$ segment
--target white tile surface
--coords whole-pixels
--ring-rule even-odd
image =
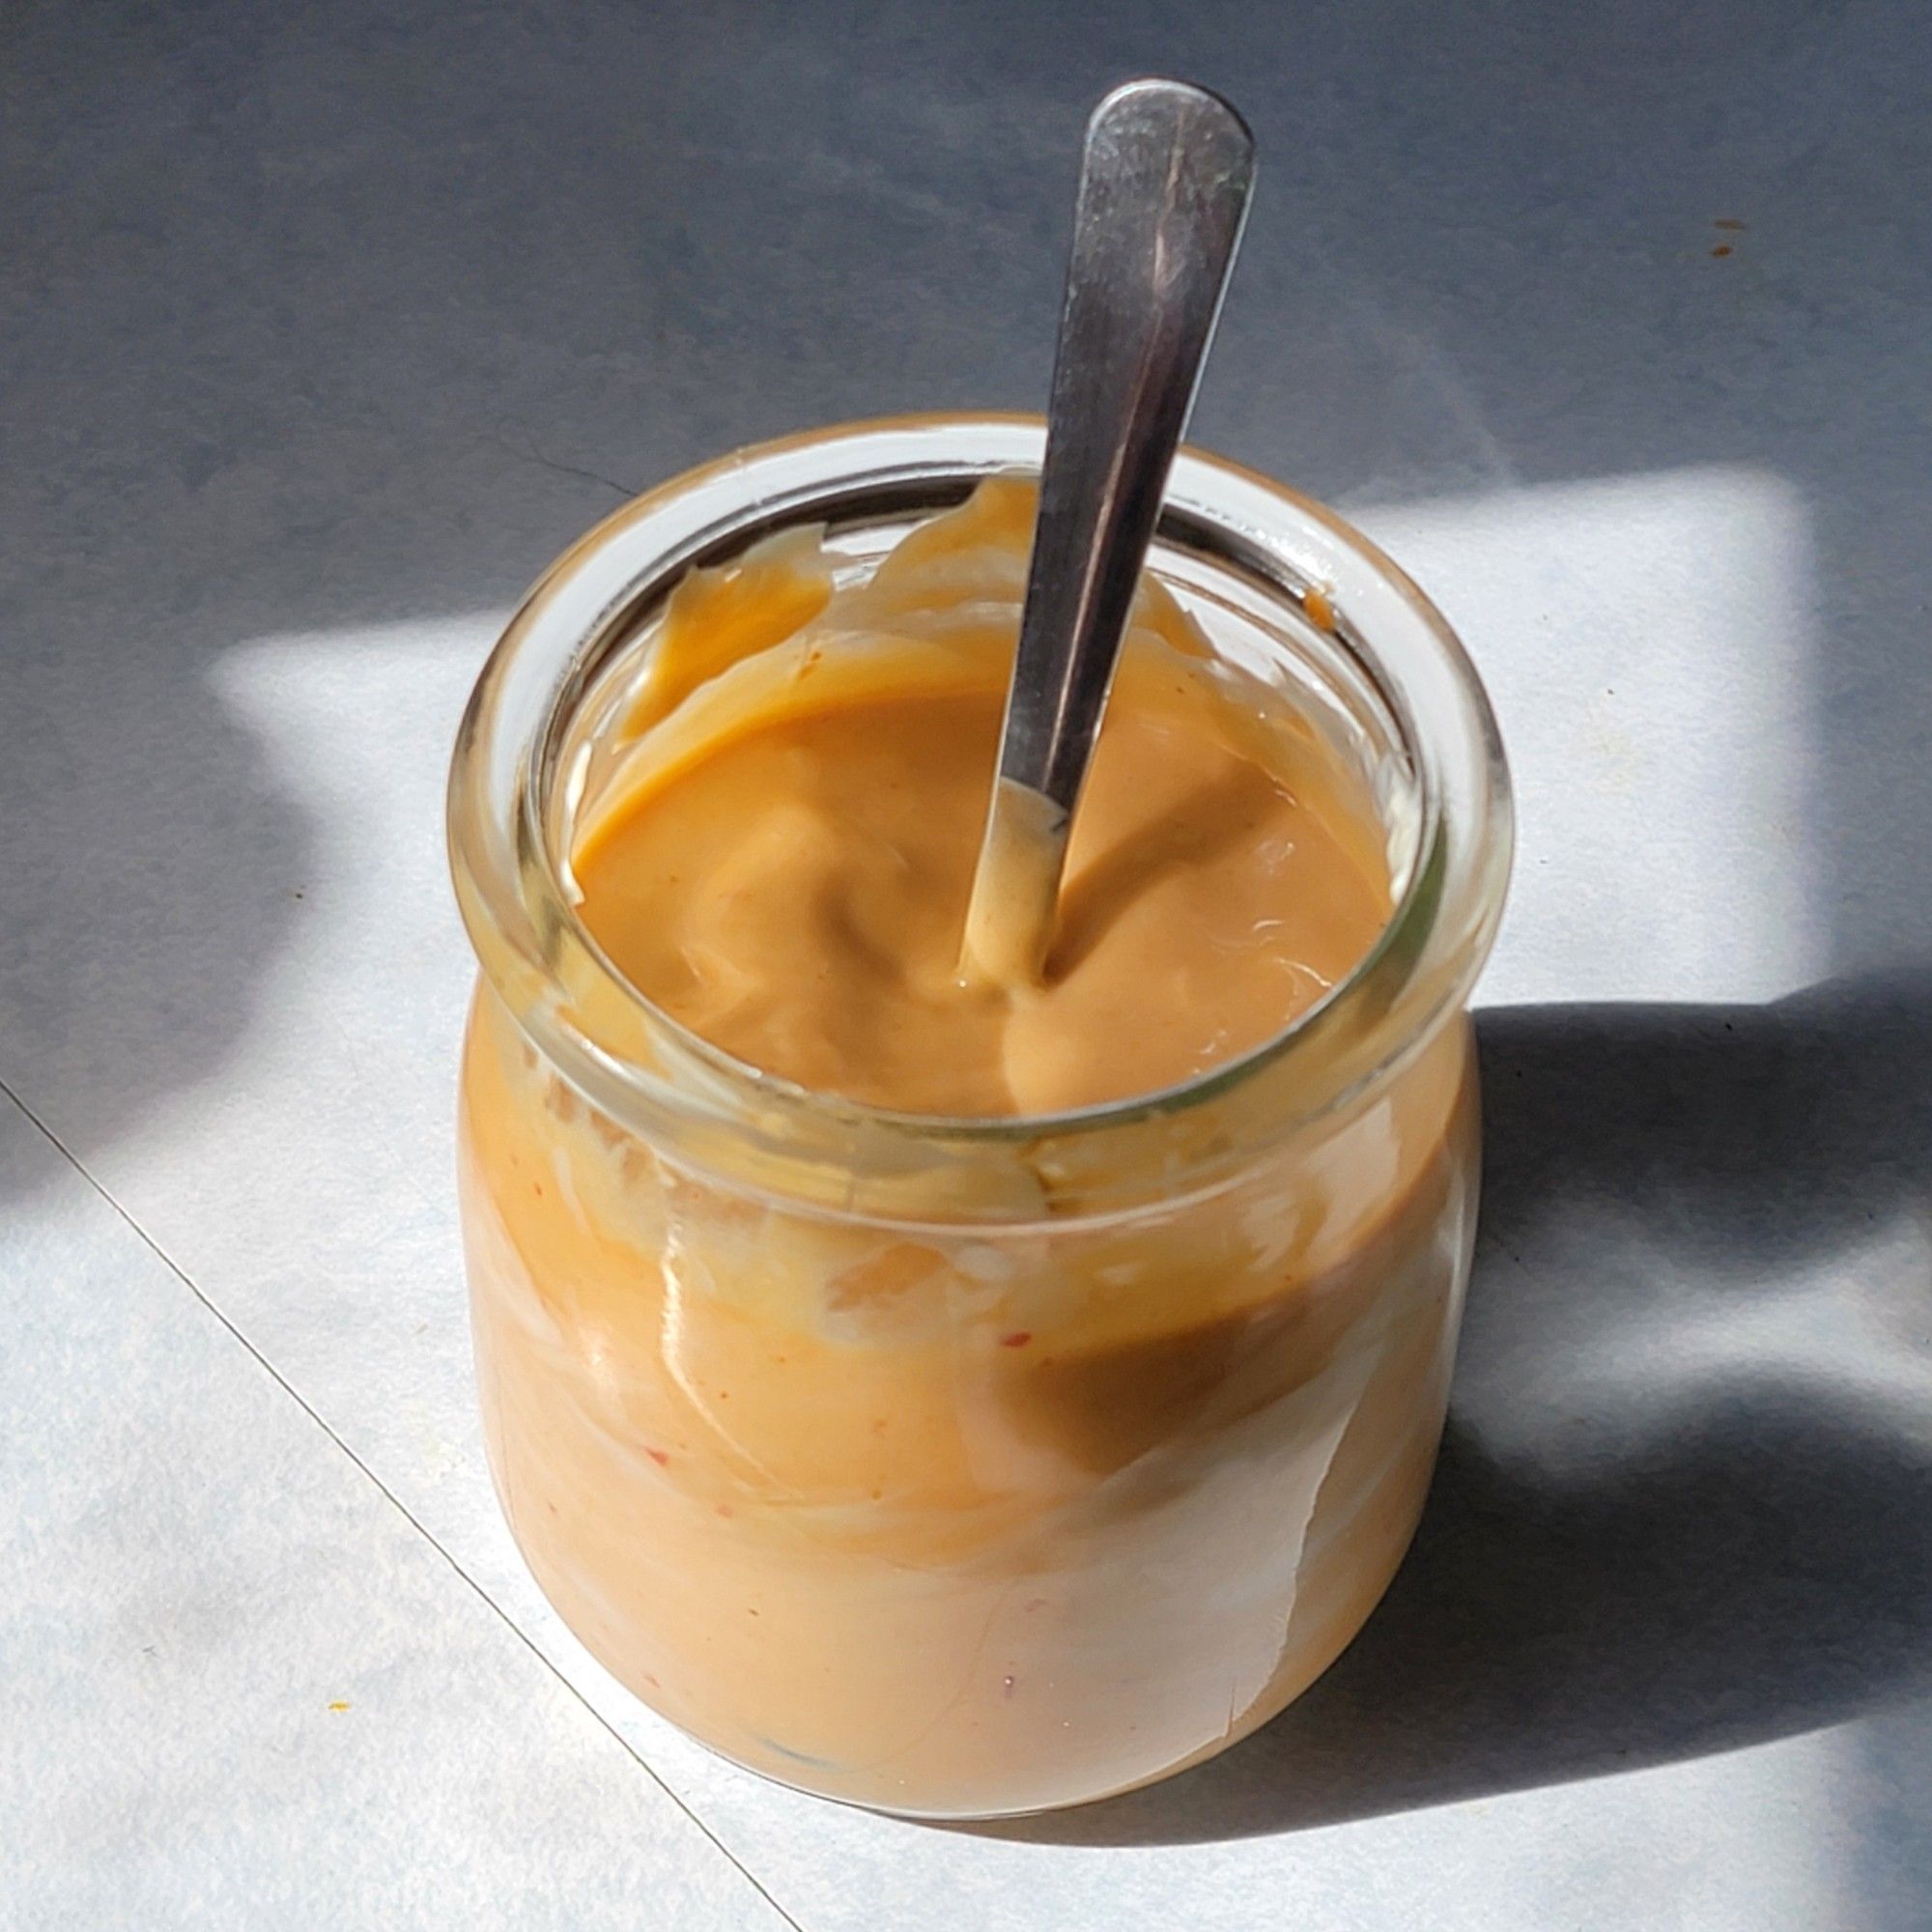
[[[7,1336],[0,1379],[8,1440],[0,1470],[0,1668],[10,1711],[0,1741],[0,1924],[28,1928],[451,1924],[727,1926],[780,1932],[781,1916],[256,1359],[11,1102],[0,1095],[0,1315]]]
[[[1289,36],[1241,6],[882,9],[774,8],[384,13],[355,0],[323,14],[42,14],[17,26],[0,121],[0,384],[9,419],[0,534],[0,1071],[323,1421],[809,1932],[962,1921],[1019,1927],[1917,1928],[1932,1888],[1930,1199],[1932,854],[1928,374],[1931,16],[1907,5],[1509,6],[1440,18],[1394,0],[1306,8]],[[1042,389],[1066,173],[1083,102],[1132,68],[1185,68],[1233,91],[1262,135],[1262,197],[1199,424],[1203,440],[1356,509],[1445,604],[1496,690],[1525,820],[1516,896],[1485,997],[1492,1188],[1449,1455],[1418,1550],[1362,1643],[1293,1715],[1213,1767],[1128,1803],[1002,1834],[935,1833],[797,1800],[721,1767],[634,1706],[574,1645],[525,1577],[491,1499],[476,1438],[449,1184],[449,1091],[469,965],[441,873],[440,791],[457,706],[509,600],[625,484],[797,422],[909,407],[1032,404]],[[0,1291],[11,1296],[0,1536],[27,1550],[0,1638],[23,1717],[0,1744],[0,1923],[769,1924],[759,1895],[261,1366],[40,1142],[0,1121]]]
[[[1506,939],[1483,985],[1487,1000],[1765,1000],[1803,988],[1830,969],[1832,940],[1806,819],[1818,781],[1811,726],[1819,597],[1809,507],[1788,481],[1769,470],[1713,468],[1546,485],[1358,510],[1366,528],[1422,582],[1481,656],[1512,760],[1521,831]]]

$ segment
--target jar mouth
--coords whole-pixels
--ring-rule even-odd
[[[604,519],[551,565],[515,614],[480,676],[458,735],[448,791],[451,860],[460,906],[484,973],[541,1051],[615,1117],[683,1110],[800,1152],[829,1152],[842,1135],[874,1151],[894,1143],[939,1149],[1064,1147],[1199,1115],[1324,1040],[1321,1074],[1275,1095],[1274,1118],[1285,1131],[1385,1070],[1464,997],[1493,937],[1513,847],[1507,770],[1498,731],[1477,674],[1449,624],[1398,566],[1337,514],[1268,478],[1190,447],[1176,458],[1155,539],[1236,574],[1294,610],[1357,670],[1386,713],[1415,780],[1416,827],[1388,919],[1365,955],[1316,1003],[1259,1043],[1177,1084],[1045,1115],[955,1116],[892,1109],[802,1085],[739,1059],[671,1017],[620,972],[578,914],[549,810],[562,783],[561,755],[570,722],[604,669],[631,645],[689,570],[724,562],[756,540],[792,526],[845,526],[901,510],[943,510],[991,474],[1037,474],[1045,429],[1037,415],[935,414],[838,425],[735,452],[659,486]],[[1406,623],[1457,715],[1429,718],[1369,634],[1378,626],[1352,592],[1358,582]],[[1365,1031],[1380,1036],[1381,1052],[1350,1051]]]

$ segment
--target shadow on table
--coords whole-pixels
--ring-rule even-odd
[[[1351,1650],[1310,1693],[1254,1739],[1170,1783],[1071,1813],[986,1828],[1010,1836],[1095,1844],[1198,1840],[1313,1827],[1692,1757],[1834,1723],[1932,1682],[1932,980],[1830,984],[1773,1008],[1560,1007],[1496,1010],[1481,1019],[1489,1192],[1449,1433],[1425,1522],[1396,1585]]]

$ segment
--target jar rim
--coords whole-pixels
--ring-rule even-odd
[[[705,1144],[692,1157],[715,1166],[733,1133],[762,1145],[761,1176],[784,1193],[827,1194],[803,1169],[866,1160],[900,1168],[989,1149],[1058,1150],[1186,1122],[1305,1055],[1309,1077],[1280,1091],[1248,1125],[1287,1132],[1392,1068],[1465,996],[1493,938],[1514,846],[1510,788],[1500,735],[1477,673],[1450,624],[1399,566],[1336,512],[1264,475],[1188,445],[1178,455],[1163,500],[1161,534],[1183,530],[1309,616],[1308,592],[1329,604],[1326,631],[1387,702],[1417,777],[1421,818],[1413,863],[1375,945],[1321,1000],[1255,1046],[1170,1087],[1049,1114],[962,1117],[886,1108],[803,1086],[740,1060],[673,1019],[617,969],[579,917],[544,821],[559,730],[604,662],[681,577],[789,523],[813,522],[863,483],[877,495],[1038,470],[1045,425],[1036,414],[939,413],[836,424],[733,452],[669,479],[606,517],[553,562],[515,612],[480,674],[458,733],[447,792],[450,861],[460,907],[483,973],[535,1045],[599,1106],[650,1134],[675,1116]],[[1447,717],[1419,719],[1404,679],[1383,663],[1354,594],[1371,588],[1384,622],[1405,619],[1433,667]],[[1155,1147],[1148,1179],[1169,1187],[1200,1177],[1182,1150]],[[1453,803],[1444,763],[1460,766]]]

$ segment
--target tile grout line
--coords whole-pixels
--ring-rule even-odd
[[[794,1932],[805,1930],[701,1818],[464,1567],[398,1496],[152,1236],[5,1079],[0,1079],[0,1092],[144,1245],[237,1342],[475,1596],[633,1761]]]

